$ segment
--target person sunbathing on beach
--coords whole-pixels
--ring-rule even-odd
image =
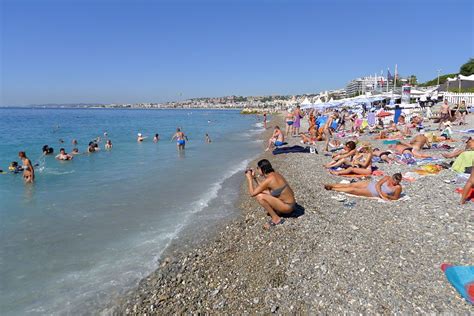
[[[73,158],[73,156],[69,154],[66,153],[64,148],[62,148],[61,147],[60,152],[55,158],[58,160],[72,160]]]
[[[399,131],[397,127],[397,124],[392,120],[391,120],[387,129],[388,132],[397,132]]]
[[[271,147],[276,146],[282,146],[284,143],[284,135],[279,126],[275,126],[274,131],[271,138],[269,139],[268,144],[268,145],[265,151],[271,150],[270,149]]]
[[[470,194],[471,190],[473,190],[474,188],[474,169],[473,167],[470,176],[465,185],[462,192],[461,199],[461,204],[465,204]]]
[[[384,123],[382,118],[380,116],[378,119],[378,122],[376,126],[376,129],[383,130],[384,130]]]
[[[348,141],[345,145],[342,153],[334,154],[333,154],[331,162],[330,162],[324,166],[327,168],[338,167],[343,165],[347,165],[350,166],[352,159],[352,158],[356,153],[356,143],[353,141]]]
[[[401,154],[406,150],[410,150],[415,158],[431,158],[432,156],[431,155],[420,153],[426,144],[429,148],[431,145],[428,140],[428,139],[425,135],[419,134],[414,137],[409,143],[399,142],[396,144],[390,145],[389,148],[393,148],[397,153]]]
[[[251,197],[255,197],[258,202],[267,212],[271,219],[264,225],[264,229],[269,229],[277,225],[283,224],[284,220],[280,215],[292,213],[296,208],[296,203],[294,193],[288,183],[283,176],[275,171],[269,161],[264,158],[257,163],[258,168],[257,169],[259,175],[263,177],[262,181],[258,181],[255,170],[247,169],[245,173],[247,179],[248,191]]]
[[[327,184],[323,186],[327,190],[331,190],[350,194],[363,197],[374,197],[381,198],[384,200],[397,200],[401,197],[402,187],[400,183],[402,179],[402,175],[400,173],[396,173],[392,176],[386,176],[378,181],[362,181],[353,183],[345,184]]]
[[[440,136],[439,136],[435,138],[439,141],[446,141],[448,140],[455,141],[452,137],[453,133],[451,123],[452,122],[448,121],[444,123],[443,123],[445,127],[443,131],[441,132]]]
[[[461,154],[466,151],[474,150],[474,139],[470,137],[466,142],[466,145],[464,149],[457,149],[449,153],[442,153],[442,156],[445,158],[455,158],[459,156]]]
[[[368,176],[372,174],[372,156],[373,158],[372,152],[368,146],[363,146],[359,151],[354,157],[350,163],[350,165],[343,169],[338,171],[333,170],[329,172],[334,175],[348,175],[353,174],[360,175],[364,175]]]
[[[374,157],[379,157],[381,161],[391,164],[394,160],[393,153],[390,151],[382,151],[378,148],[374,148],[373,152],[372,153]]]

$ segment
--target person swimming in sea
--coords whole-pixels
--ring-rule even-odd
[[[205,135],[205,142],[207,143],[211,143],[211,140],[209,135],[208,134],[207,132]]]
[[[72,140],[72,145],[75,146],[79,145],[78,144],[78,141],[75,139]]]
[[[49,145],[44,145],[42,148],[43,155],[49,155],[54,153],[54,149],[53,148],[48,146]]]
[[[160,139],[160,137],[158,133],[156,133],[153,139],[153,142],[157,143]]]
[[[19,165],[17,161],[12,161],[14,162],[11,162],[8,168],[9,171],[15,174],[17,174],[23,171],[22,167],[20,166]]]
[[[75,147],[75,148],[72,149],[71,155],[76,155],[80,154],[79,149]]]
[[[67,153],[66,153],[64,148],[62,148],[61,147],[60,152],[55,158],[58,160],[62,160],[66,161],[67,160],[72,160],[73,158],[73,156]]]
[[[178,150],[184,150],[185,148],[186,141],[188,140],[187,136],[182,132],[180,128],[177,128],[176,132],[173,136],[171,140],[173,141],[175,138],[177,142],[177,146]]]
[[[138,133],[137,136],[137,142],[142,142],[144,141],[146,137],[145,137],[140,133]]]
[[[293,191],[284,177],[274,170],[270,162],[266,159],[262,159],[257,164],[258,168],[257,169],[258,173],[263,179],[262,181],[258,180],[256,172],[252,169],[247,169],[245,173],[247,180],[249,196],[256,198],[257,202],[263,207],[271,218],[264,226],[263,228],[268,230],[273,227],[284,223],[284,219],[280,216],[290,214],[295,211],[297,205]]]
[[[98,146],[97,144],[93,142],[89,142],[87,152],[89,153],[93,153],[97,151],[98,151]]]
[[[20,151],[18,155],[20,159],[21,159],[23,164],[22,167],[23,172],[23,176],[25,183],[34,183],[35,177],[34,167],[24,151]]]
[[[108,150],[112,149],[113,146],[111,140],[109,139],[107,139],[106,143],[104,147],[105,147],[105,150]]]

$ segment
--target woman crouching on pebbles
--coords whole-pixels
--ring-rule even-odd
[[[258,180],[254,170],[248,168],[245,172],[247,179],[249,195],[255,197],[261,206],[263,206],[267,213],[271,218],[268,223],[264,225],[264,229],[270,229],[270,228],[284,223],[284,219],[279,215],[292,213],[296,207],[296,203],[293,191],[283,176],[273,170],[271,163],[268,160],[264,159],[258,162],[258,173],[264,178],[263,182]]]
[[[377,197],[381,198],[385,200],[398,200],[400,197],[402,191],[402,187],[400,183],[402,179],[402,175],[399,173],[395,173],[392,177],[386,176],[377,182],[375,181],[362,181],[354,183],[346,184],[328,184],[323,187],[327,190],[330,190],[347,193],[358,196],[369,197]]]

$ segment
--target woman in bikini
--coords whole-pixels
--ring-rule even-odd
[[[296,208],[296,203],[294,193],[285,179],[281,174],[275,172],[271,164],[268,160],[264,159],[259,161],[257,170],[260,177],[263,177],[263,181],[259,181],[254,170],[250,169],[245,171],[248,185],[248,191],[251,196],[256,198],[258,202],[267,212],[271,219],[264,225],[264,229],[270,229],[270,228],[284,223],[284,219],[280,217],[283,214],[291,214]]]
[[[392,152],[390,151],[382,151],[378,148],[374,148],[373,152],[372,153],[374,157],[379,157],[381,161],[391,164],[394,160],[394,157]]]
[[[22,161],[23,165],[22,168],[23,172],[23,176],[25,183],[33,183],[35,178],[35,175],[34,168],[31,162],[24,151],[20,151],[18,156]]]
[[[324,166],[327,168],[338,167],[343,165],[347,165],[350,166],[354,155],[356,154],[356,143],[353,141],[348,141],[344,146],[343,151],[342,153],[334,154],[332,158],[331,162],[330,162]]]
[[[327,190],[330,190],[347,193],[358,196],[367,197],[376,197],[381,198],[385,200],[397,200],[401,197],[402,187],[400,183],[402,179],[402,175],[400,173],[396,173],[392,176],[384,176],[381,180],[377,181],[363,181],[347,184],[327,184],[323,187]]]
[[[372,173],[372,159],[373,155],[371,149],[366,146],[361,148],[357,154],[354,157],[349,167],[339,171],[331,170],[330,173],[334,175],[348,175],[352,174],[370,176]]]

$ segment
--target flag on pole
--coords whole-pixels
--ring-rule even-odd
[[[387,81],[390,81],[394,79],[391,73],[390,72],[390,71],[387,67]]]
[[[396,87],[396,85],[398,77],[398,68],[396,63],[395,67],[395,71],[394,82],[394,90]]]

